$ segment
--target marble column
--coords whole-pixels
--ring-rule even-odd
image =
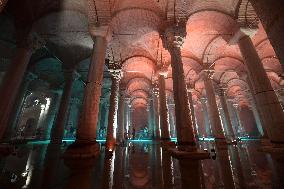
[[[152,131],[151,116],[151,105],[150,101],[152,100],[148,99],[147,107],[146,108],[148,121],[147,126],[148,124],[148,136],[146,137],[151,138],[152,136],[151,135]]]
[[[149,111],[150,116],[151,132],[149,130],[150,138],[153,139],[155,138],[155,126],[156,128],[155,118],[154,103],[154,97],[152,96],[153,97],[149,100],[150,106],[150,113]]]
[[[226,129],[228,133],[227,134],[227,138],[232,141],[235,140],[235,137],[232,124],[231,119],[229,113],[227,102],[225,91],[225,90],[221,88],[220,87],[219,92],[220,103],[224,113],[224,118],[225,124],[227,127]]]
[[[65,74],[65,83],[61,100],[57,116],[54,124],[51,131],[51,143],[54,144],[61,144],[63,138],[64,132],[65,127],[67,119],[67,115],[73,87],[73,84],[75,80],[77,77],[77,73],[74,71],[67,71]]]
[[[215,138],[215,140],[225,141],[225,137],[222,126],[219,114],[218,107],[216,101],[215,93],[212,81],[207,74],[206,75],[204,78],[204,83],[206,91],[207,101],[208,99],[208,109],[209,115],[212,131],[212,133]]]
[[[175,26],[166,30],[165,35],[165,40],[166,44],[165,44],[171,55],[171,61],[173,80],[173,86],[175,107],[176,123],[177,137],[177,141],[180,149],[182,150],[182,145],[185,145],[188,151],[191,148],[193,151],[197,149],[191,117],[191,113],[189,107],[188,101],[187,90],[184,75],[183,65],[181,55],[181,48],[184,41],[185,31],[185,26]]]
[[[125,129],[124,125],[125,119],[124,120],[125,116],[125,97],[124,90],[121,90],[120,92],[118,108],[118,133],[117,131],[118,135],[118,142],[120,143],[124,141],[124,131],[125,133],[124,127]]]
[[[9,0],[0,0],[0,13],[3,11],[8,1]]]
[[[120,71],[114,71],[114,73],[112,73],[112,83],[111,88],[110,103],[108,119],[107,135],[106,142],[106,149],[109,151],[113,151],[116,143],[117,116],[118,104],[119,83],[121,78]]]
[[[211,137],[212,135],[210,123],[208,113],[207,103],[207,99],[206,97],[203,97],[199,100],[201,101],[202,109],[203,116],[204,120],[204,124],[207,137]]]
[[[92,56],[85,88],[85,92],[84,97],[79,123],[77,130],[77,134],[75,143],[71,144],[66,151],[64,157],[69,158],[76,157],[84,155],[85,158],[92,158],[98,155],[99,151],[99,147],[96,141],[96,129],[98,121],[99,106],[99,102],[101,94],[102,82],[103,77],[103,73],[105,62],[107,43],[106,35],[108,35],[108,28],[95,28],[102,31],[96,35]]]
[[[269,138],[272,143],[279,143],[284,144],[284,113],[281,106],[276,94],[272,87],[264,68],[250,37],[244,34],[240,39],[238,43],[241,52],[248,72],[249,78],[252,83],[253,90],[253,94],[256,100],[256,104],[259,108],[260,112],[260,115],[264,118],[264,122],[270,124],[265,124],[266,129]]]
[[[11,114],[13,107],[17,95],[23,78],[29,62],[32,55],[34,51],[42,45],[34,36],[31,36],[18,45],[15,56],[12,61],[4,77],[0,87],[0,123],[1,127],[0,128],[0,138],[1,140],[6,129],[9,125],[9,115]]]
[[[165,88],[165,76],[163,75],[159,75],[159,79],[158,77],[159,83],[159,93],[160,111],[160,116],[161,134],[161,139],[164,140],[170,140],[169,127],[169,118],[167,104],[167,100]]]

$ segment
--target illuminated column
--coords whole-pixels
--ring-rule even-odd
[[[87,158],[95,157],[99,152],[99,147],[96,141],[96,129],[98,121],[99,104],[101,93],[103,74],[105,63],[106,51],[107,45],[108,27],[96,27],[96,31],[90,31],[95,36],[95,40],[91,62],[89,68],[88,77],[86,83],[83,103],[79,123],[77,130],[76,140],[75,143],[71,144],[66,151],[64,157],[69,158],[78,157],[83,155]]]
[[[9,0],[0,0],[0,13],[3,11],[8,1]]]
[[[211,137],[212,136],[210,124],[208,114],[207,102],[207,98],[205,97],[203,97],[199,100],[201,101],[203,116],[204,120],[204,124],[207,137]]]
[[[169,109],[169,117],[170,125],[171,137],[176,137],[176,133],[175,122],[174,105],[173,103],[169,103],[168,105]]]
[[[77,97],[72,97],[70,100],[68,112],[68,115],[67,120],[65,126],[66,124],[67,135],[68,133],[67,137],[70,137],[70,132],[71,127],[73,127],[73,129],[76,125],[77,127],[78,121],[79,107],[81,102],[79,98]]]
[[[184,41],[185,31],[185,26],[176,26],[168,29],[165,33],[165,45],[169,51],[171,55],[171,61],[173,80],[173,84],[175,107],[176,123],[177,137],[177,141],[181,150],[183,150],[181,145],[185,145],[186,150],[193,150],[193,151],[197,149],[191,117],[191,113],[189,108],[188,101],[187,90],[184,75],[183,65],[181,57],[181,48]]]
[[[224,89],[220,88],[219,89],[219,93],[220,103],[224,113],[224,118],[225,124],[227,127],[227,132],[228,132],[227,134],[229,138],[231,141],[235,139],[235,137],[232,124],[228,109],[227,100],[225,94],[226,96],[225,92],[226,93]]]
[[[65,125],[66,124],[67,116],[68,109],[71,97],[72,90],[74,81],[78,78],[78,74],[74,71],[67,71],[65,74],[65,83],[61,100],[57,116],[54,124],[51,131],[51,143],[54,144],[61,144],[63,138]]]
[[[121,78],[121,71],[119,70],[111,70],[112,76],[112,82],[110,99],[110,103],[108,119],[107,135],[106,142],[106,149],[110,151],[111,151],[114,149],[116,142],[116,138],[117,120],[118,100],[119,87],[119,83]]]
[[[155,138],[155,129],[156,125],[155,120],[154,103],[154,97],[152,96],[149,101],[150,105],[149,104],[150,108],[150,113],[149,111],[150,116],[151,132],[149,130],[150,138],[154,139],[152,138]]]
[[[125,109],[126,119],[125,124],[126,124],[125,126],[126,128],[127,138],[131,137],[130,136],[130,113],[131,103],[130,105],[131,100],[128,96],[126,99],[125,97],[125,106],[126,104]]]
[[[250,37],[244,34],[239,40],[238,44],[243,57],[248,72],[249,78],[252,83],[253,90],[253,94],[256,100],[256,104],[259,108],[260,114],[264,120],[267,133],[271,142],[277,144],[281,143],[282,145],[284,142],[284,113],[281,106],[276,94],[273,89],[266,73],[264,69],[261,61],[254,46],[252,41],[251,41]]]
[[[161,135],[161,139],[164,140],[168,140],[170,139],[169,130],[169,119],[168,115],[167,100],[165,88],[165,75],[161,74],[160,74],[158,79],[159,81],[159,93],[160,111],[160,115]]]
[[[117,131],[118,135],[118,142],[123,142],[124,140],[124,135],[125,129],[124,131],[125,126],[124,125],[125,121],[124,117],[125,119],[125,93],[124,95],[125,91],[124,90],[120,90],[119,102],[118,107],[118,133]]]
[[[260,132],[261,133],[263,134],[263,138],[266,139],[268,139],[268,135],[266,129],[269,126],[265,126],[266,123],[264,118],[261,116],[260,115],[260,111],[259,106],[256,105],[256,102],[255,95],[253,95],[253,87],[251,82],[249,78],[246,77],[245,79],[246,79],[250,92],[251,97],[250,102],[252,106],[255,119],[257,121],[257,125]]]
[[[23,110],[24,103],[28,94],[28,87],[31,81],[35,80],[38,77],[29,71],[25,76],[22,83],[21,84],[19,92],[17,95],[16,100],[13,106],[13,109],[9,117],[9,126],[5,132],[5,138],[8,139],[14,134],[13,131],[18,125],[18,121],[19,121],[21,115],[21,111]]]
[[[51,101],[49,109],[46,117],[42,124],[43,130],[43,139],[45,140],[50,139],[50,135],[51,129],[54,124],[54,122],[58,109],[60,105],[60,101],[62,93],[62,91],[61,91],[57,90],[59,91],[54,91],[53,98],[52,96]]]
[[[42,43],[34,36],[30,36],[19,45],[18,45],[16,54],[7,71],[4,77],[0,87],[0,126],[1,124],[0,131],[0,138],[1,140],[6,129],[9,125],[9,116],[11,114],[16,97],[19,91],[19,88],[28,64],[32,55],[34,51],[42,46]]]
[[[213,135],[215,138],[215,140],[224,141],[225,141],[225,137],[222,126],[218,110],[218,107],[216,101],[215,93],[212,81],[209,77],[211,76],[206,75],[204,78],[204,83],[206,91],[206,94],[208,102],[208,109],[211,126]]]
[[[153,90],[153,103],[154,113],[155,129],[155,139],[160,140],[160,124],[159,119],[160,115],[159,110],[159,102],[158,98],[159,96],[159,92],[158,83],[156,83],[158,82],[154,83]]]
[[[151,135],[152,131],[151,116],[151,102],[150,104],[151,100],[149,99],[148,98],[147,108],[146,108],[148,120],[148,132],[149,130],[148,134],[148,138],[149,138],[153,137]]]
[[[240,136],[238,137],[241,137],[243,132],[243,128],[241,118],[240,120],[239,109],[239,104],[235,103],[233,105],[235,114],[236,116],[237,121],[238,125],[236,126],[238,126],[236,130],[238,135]]]
[[[191,117],[194,130],[195,134],[195,135],[198,139],[198,133],[195,114],[194,105],[193,99],[192,97],[192,93],[193,89],[188,89],[188,96],[190,109],[191,113]]]

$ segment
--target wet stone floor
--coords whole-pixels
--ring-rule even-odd
[[[259,145],[259,141],[243,141],[234,146],[232,145],[225,149],[216,151],[216,158],[198,161],[192,160],[178,160],[173,158],[156,143],[151,141],[138,141],[134,142],[128,142],[122,147],[117,147],[112,156],[105,156],[104,145],[105,144],[101,143],[101,152],[99,157],[91,162],[77,162],[71,166],[66,166],[64,160],[60,157],[68,145],[55,146],[40,142],[17,146],[12,154],[5,157],[1,157],[0,164],[1,173],[0,180],[0,189],[19,189],[23,188],[36,189],[74,189],[127,188],[140,188],[144,189],[151,188],[173,188],[177,189],[182,188],[187,189],[204,188],[208,189],[215,188],[274,188],[279,189],[284,188],[284,158],[277,154],[272,155],[263,153],[258,151]],[[214,142],[200,142],[200,148],[209,150],[214,149]]]

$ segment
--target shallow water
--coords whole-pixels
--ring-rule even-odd
[[[173,158],[156,143],[151,141],[137,141],[126,143],[125,147],[117,147],[112,156],[108,157],[105,156],[103,143],[101,143],[101,152],[99,157],[91,162],[77,161],[73,166],[66,166],[61,156],[67,146],[54,146],[47,143],[36,143],[25,145],[19,145],[14,153],[0,159],[0,166],[1,170],[0,185],[0,189],[18,189],[22,188],[39,189],[76,188],[81,189],[90,188],[94,189],[99,188],[160,188],[186,188],[184,189],[196,188],[284,188],[284,158],[278,155],[272,155],[258,152],[259,145],[257,141],[243,141],[237,145],[228,146],[228,149],[217,149],[217,154],[216,159],[210,159],[198,161],[188,160],[178,160]],[[200,142],[200,148],[210,150],[214,148],[214,141]]]

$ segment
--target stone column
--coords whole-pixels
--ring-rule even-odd
[[[149,111],[150,116],[151,132],[149,130],[150,138],[154,139],[155,137],[155,126],[156,128],[155,118],[154,103],[154,98],[153,95],[149,101],[150,105],[150,113]]]
[[[41,126],[43,127],[43,139],[45,140],[50,139],[50,135],[52,126],[53,126],[56,115],[57,112],[60,104],[60,101],[62,93],[61,91],[55,91],[53,97],[52,97],[50,106],[46,117]]]
[[[255,96],[256,104],[259,108],[260,114],[264,119],[266,130],[270,139],[272,143],[279,143],[284,144],[284,113],[281,106],[276,94],[273,89],[259,57],[251,40],[249,36],[243,35],[241,39],[239,40],[238,44],[243,57],[248,72],[249,78],[252,83],[253,91],[253,95]]]
[[[157,83],[154,83],[157,85],[153,87],[153,103],[154,113],[155,129],[155,138],[156,140],[160,140],[160,130],[159,115],[160,115],[159,112],[159,100],[158,102],[159,91]]]
[[[194,89],[188,89],[188,94],[187,92],[188,96],[189,102],[191,114],[191,117],[194,130],[196,138],[198,139],[198,133],[195,114],[194,108],[194,104],[192,96],[192,90]]]
[[[193,150],[197,149],[191,117],[191,113],[189,108],[188,101],[187,90],[185,82],[183,66],[180,49],[183,43],[184,38],[185,34],[185,26],[177,26],[172,28],[168,28],[165,34],[165,40],[166,44],[165,44],[171,55],[171,61],[173,80],[174,99],[175,105],[176,124],[177,136],[177,141],[179,145],[186,145]]]
[[[16,97],[22,80],[28,64],[32,55],[33,51],[40,47],[43,44],[33,36],[31,36],[17,47],[17,51],[15,56],[12,61],[4,77],[0,87],[0,126],[1,124],[0,131],[0,138],[1,140],[3,136],[6,129],[9,125],[9,115],[11,114]]]
[[[124,131],[125,133],[124,127],[125,129],[124,125],[125,119],[124,120],[125,112],[125,100],[124,102],[125,97],[124,90],[121,90],[120,93],[120,95],[118,107],[118,133],[117,131],[118,135],[118,142],[120,142],[120,143],[124,141]]]
[[[206,75],[204,78],[204,83],[206,91],[206,95],[208,100],[208,109],[211,126],[213,135],[215,138],[215,140],[224,141],[225,141],[225,137],[222,126],[218,110],[218,107],[216,101],[215,93],[212,81],[207,74]]]
[[[282,66],[284,63],[284,39],[282,35],[278,35],[284,32],[284,15],[283,2],[278,0],[250,0],[257,14],[261,21],[263,26],[274,49],[281,62]]]
[[[65,74],[65,83],[61,100],[58,113],[56,118],[55,123],[52,128],[51,133],[51,143],[54,144],[61,144],[63,138],[65,125],[66,125],[67,117],[68,110],[72,92],[74,80],[76,79],[77,75],[78,74],[74,71],[67,71]]]
[[[228,131],[227,135],[230,141],[231,139],[231,141],[235,140],[235,137],[232,124],[231,119],[229,113],[227,102],[225,91],[225,90],[221,88],[220,87],[219,92],[220,103],[224,113],[224,118],[225,124],[227,127],[227,133]]]
[[[8,139],[14,134],[13,132],[13,128],[14,129],[17,127],[19,119],[21,115],[21,112],[23,108],[25,100],[26,100],[28,87],[31,81],[35,80],[37,77],[33,73],[29,72],[25,74],[25,76],[22,83],[21,84],[19,92],[17,95],[16,100],[13,106],[13,109],[9,117],[9,126],[6,131],[5,134],[5,138]]]
[[[170,104],[172,103],[168,104],[169,109],[169,113],[170,129],[171,137],[176,137],[176,132],[175,121],[174,108],[174,104]]]
[[[8,1],[9,0],[0,0],[0,13],[3,11]]]
[[[121,76],[120,70],[113,70],[112,77],[112,82],[110,99],[110,103],[108,119],[107,135],[106,142],[106,149],[109,151],[113,151],[116,143],[116,132],[117,118],[118,102],[119,84]]]
[[[236,116],[237,121],[238,125],[237,124],[238,128],[237,126],[236,131],[240,138],[242,135],[243,131],[243,127],[242,122],[240,118],[239,111],[239,104],[235,103],[233,105],[235,114]]]
[[[131,100],[128,96],[126,99],[125,97],[125,115],[126,113],[125,127],[127,135],[128,140],[130,137],[130,109],[131,105],[130,104]]]
[[[165,75],[160,74],[158,79],[159,81],[159,93],[160,111],[160,116],[161,134],[161,139],[164,140],[170,140],[169,127],[169,118],[167,104],[167,100],[165,88]]]
[[[94,40],[95,40],[92,56],[87,79],[86,84],[84,98],[79,123],[77,130],[77,134],[75,143],[71,144],[65,153],[66,158],[76,157],[84,155],[84,157],[89,158],[96,156],[99,152],[99,147],[96,141],[96,128],[98,120],[99,104],[99,99],[100,101],[102,83],[106,52],[107,45],[107,41],[106,37],[108,34],[108,28],[95,28],[102,31],[98,31]]]
[[[203,97],[199,100],[201,101],[202,109],[204,120],[204,124],[207,137],[211,137],[212,136],[210,124],[208,114],[207,102],[207,98],[205,97]]]
[[[249,78],[246,77],[246,79],[250,92],[251,97],[250,101],[252,106],[255,119],[256,120],[258,125],[257,124],[259,131],[263,134],[263,138],[266,139],[268,139],[268,135],[266,129],[269,126],[265,126],[266,122],[265,124],[265,119],[261,116],[260,115],[260,110],[258,106],[257,107],[256,102],[255,95],[253,95],[253,87],[251,82]],[[259,125],[260,124],[262,125]]]
[[[148,138],[151,138],[152,129],[151,126],[152,128],[151,119],[151,112],[150,99],[148,99],[148,101],[146,109],[147,113],[148,121],[147,126],[148,124]]]

